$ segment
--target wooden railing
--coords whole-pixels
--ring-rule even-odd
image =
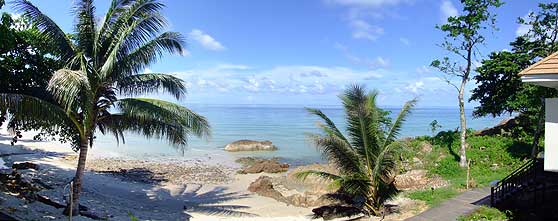
[[[521,191],[525,190],[531,186],[536,185],[539,177],[544,170],[543,167],[543,161],[539,159],[534,159],[529,161],[501,180],[495,186],[491,187],[491,205],[494,206],[498,203],[508,198]]]

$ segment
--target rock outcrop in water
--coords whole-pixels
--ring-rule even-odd
[[[226,151],[234,152],[243,151],[272,151],[277,150],[277,146],[273,145],[271,141],[265,141],[243,140],[239,140],[232,143],[226,145],[225,148]]]

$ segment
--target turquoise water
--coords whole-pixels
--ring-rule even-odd
[[[180,157],[189,158],[200,156],[254,156],[286,158],[292,162],[309,163],[321,161],[320,155],[311,144],[307,138],[306,134],[318,132],[316,125],[319,119],[308,113],[302,106],[244,105],[188,105],[191,109],[208,118],[211,124],[213,133],[211,138],[207,141],[192,137],[187,148],[184,153],[173,148],[163,141],[149,140],[136,135],[128,135],[125,144],[117,145],[115,140],[111,137],[99,136],[94,146],[95,152],[100,151],[111,154],[136,158]],[[416,108],[403,127],[401,137],[407,137],[431,134],[429,127],[430,122],[437,120],[442,127],[441,130],[455,129],[459,126],[458,110],[454,108]],[[269,152],[227,153],[222,150],[225,145],[238,139],[271,140],[280,150]],[[480,129],[492,126],[498,123],[503,118],[484,118],[472,119],[471,114],[472,110],[468,110],[468,128]],[[340,129],[345,127],[343,110],[339,107],[327,106],[329,107],[318,107],[334,121]],[[398,108],[383,108],[392,112],[390,116],[395,117],[399,110]]]

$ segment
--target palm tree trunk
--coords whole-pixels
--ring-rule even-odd
[[[459,153],[460,157],[460,161],[459,165],[463,168],[467,166],[466,151],[466,131],[467,133],[466,118],[464,104],[464,93],[466,80],[462,80],[461,86],[459,90],[459,94],[458,98],[459,102],[460,118],[460,129],[461,127],[460,136],[460,148]]]
[[[75,176],[73,180],[73,190],[72,194],[71,201],[68,201],[68,205],[64,211],[64,214],[69,215],[70,213],[70,206],[73,215],[79,215],[79,202],[83,177],[86,163],[86,159],[89,145],[89,142],[87,138],[82,138],[81,137],[78,163]]]

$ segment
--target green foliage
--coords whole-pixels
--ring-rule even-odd
[[[110,6],[104,20],[95,20],[95,8],[92,1],[84,0],[75,2],[76,33],[68,34],[64,33],[57,24],[27,0],[14,1],[14,7],[34,24],[34,33],[60,53],[58,57],[64,63],[64,67],[46,72],[45,76],[32,78],[45,81],[37,85],[49,99],[33,94],[29,96],[45,100],[63,109],[66,125],[56,125],[74,133],[81,139],[74,139],[74,147],[79,148],[86,139],[91,146],[97,130],[103,133],[110,133],[120,140],[124,139],[124,131],[134,132],[145,136],[165,139],[177,147],[185,147],[189,135],[209,136],[208,122],[204,118],[185,108],[173,103],[156,100],[127,99],[119,100],[117,95],[130,96],[159,92],[166,92],[178,98],[184,97],[186,91],[182,80],[170,75],[151,73],[141,73],[149,65],[154,63],[165,53],[183,53],[183,37],[178,33],[165,31],[167,22],[160,12],[164,5],[158,1],[150,0],[126,1],[114,0]],[[50,122],[51,116],[33,114],[25,109],[14,109],[17,105],[14,98],[20,91],[3,92],[2,98],[13,102],[2,102],[12,115],[11,121],[21,125],[28,125],[33,121]]]
[[[507,137],[491,136],[469,136],[466,141],[470,145],[468,151],[468,156],[471,162],[470,167],[470,171],[471,177],[477,185],[482,186],[488,185],[491,181],[500,179],[504,177],[509,173],[522,164],[524,160],[530,156],[530,144]],[[458,140],[458,136],[457,132],[448,131],[444,132],[440,132],[437,136],[433,138],[434,148],[443,148],[442,152],[445,156],[433,164],[426,164],[431,174],[437,174],[450,181],[452,185],[461,188],[466,187],[466,169],[459,167],[459,158],[457,151],[459,147]]]
[[[92,0],[74,1],[75,33],[67,34],[51,19],[28,0],[16,0],[13,4],[16,10],[32,22],[37,33],[47,45],[51,45],[63,67],[58,68],[49,78],[37,78],[43,80],[48,79],[47,84],[41,86],[43,93],[30,95],[14,91],[0,92],[0,116],[6,116],[4,109],[8,111],[9,120],[17,125],[31,125],[35,122],[42,122],[41,126],[48,126],[52,130],[59,130],[73,134],[72,147],[80,152],[76,174],[74,178],[73,204],[78,206],[82,177],[85,169],[87,148],[92,146],[97,132],[113,134],[117,140],[124,139],[124,132],[136,133],[146,137],[164,139],[182,151],[191,135],[200,137],[209,136],[209,124],[205,118],[180,105],[162,100],[129,98],[129,96],[142,95],[162,91],[172,95],[178,99],[184,97],[186,92],[182,80],[169,75],[142,72],[149,66],[156,62],[165,54],[184,54],[184,39],[180,33],[166,31],[168,23],[162,12],[165,5],[156,0],[113,0],[102,20],[96,18],[95,7]],[[59,110],[44,114],[37,113],[39,109],[50,110]],[[56,120],[57,124],[43,124]],[[118,95],[128,97],[121,100]],[[11,48],[17,45],[7,45]]]
[[[436,131],[441,128],[443,127],[438,123],[438,121],[437,120],[433,120],[429,125],[430,126],[430,130],[433,136],[434,136]]]
[[[512,215],[509,211],[503,212],[495,208],[493,208],[485,206],[482,206],[476,210],[472,213],[468,215],[462,216],[461,216],[457,219],[460,221],[503,221],[512,219]]]
[[[418,158],[422,163],[417,166],[411,166],[411,169],[427,169],[429,176],[438,176],[449,182],[449,186],[432,190],[428,189],[424,190],[412,191],[406,194],[409,198],[425,201],[428,205],[433,206],[447,199],[454,197],[466,187],[466,179],[467,169],[459,166],[459,157],[457,153],[459,146],[459,133],[456,131],[441,131],[434,137],[424,136],[415,138],[407,142],[408,148],[400,154],[404,162],[412,162],[412,158]],[[479,187],[488,186],[492,181],[502,179],[519,166],[523,164],[525,160],[529,159],[531,148],[529,143],[508,137],[496,136],[474,136],[470,130],[467,140],[468,146],[468,159],[471,161],[470,166],[470,175],[473,187]],[[428,152],[421,151],[421,147],[426,143],[432,143],[432,150]]]
[[[510,113],[521,113],[528,117],[529,121],[522,127],[529,131],[533,131],[537,124],[538,113],[540,113],[542,104],[540,98],[550,97],[554,97],[558,96],[558,92],[554,89],[528,84],[522,83],[518,73],[532,64],[558,50],[558,43],[557,39],[558,33],[558,3],[540,3],[538,11],[531,12],[526,18],[519,18],[517,23],[531,27],[529,32],[523,36],[518,37],[510,44],[512,48],[511,52],[498,51],[491,53],[488,59],[482,61],[482,65],[477,70],[479,74],[475,78],[478,87],[473,90],[470,101],[478,101],[481,105],[475,108],[474,116],[499,116]]]
[[[406,103],[397,117],[393,122],[386,117],[386,112],[377,107],[376,100],[378,93],[373,91],[367,93],[362,86],[354,85],[345,91],[340,97],[343,102],[346,115],[348,137],[345,136],[327,116],[317,109],[308,109],[309,112],[319,117],[324,123],[319,125],[323,133],[311,135],[312,140],[325,158],[339,169],[340,175],[331,174],[318,171],[305,171],[298,173],[297,177],[303,179],[309,176],[316,176],[333,181],[332,185],[340,188],[337,195],[344,196],[343,199],[354,199],[349,202],[366,213],[372,215],[379,215],[383,213],[383,205],[385,201],[395,196],[397,192],[394,183],[398,158],[398,154],[403,146],[402,142],[397,141],[401,127],[417,100],[413,100]]]
[[[452,188],[444,187],[442,188],[441,188],[426,190],[411,191],[405,195],[411,199],[424,201],[428,205],[431,207],[439,205],[442,202],[446,200],[454,197],[458,195],[459,193],[458,191]]]

